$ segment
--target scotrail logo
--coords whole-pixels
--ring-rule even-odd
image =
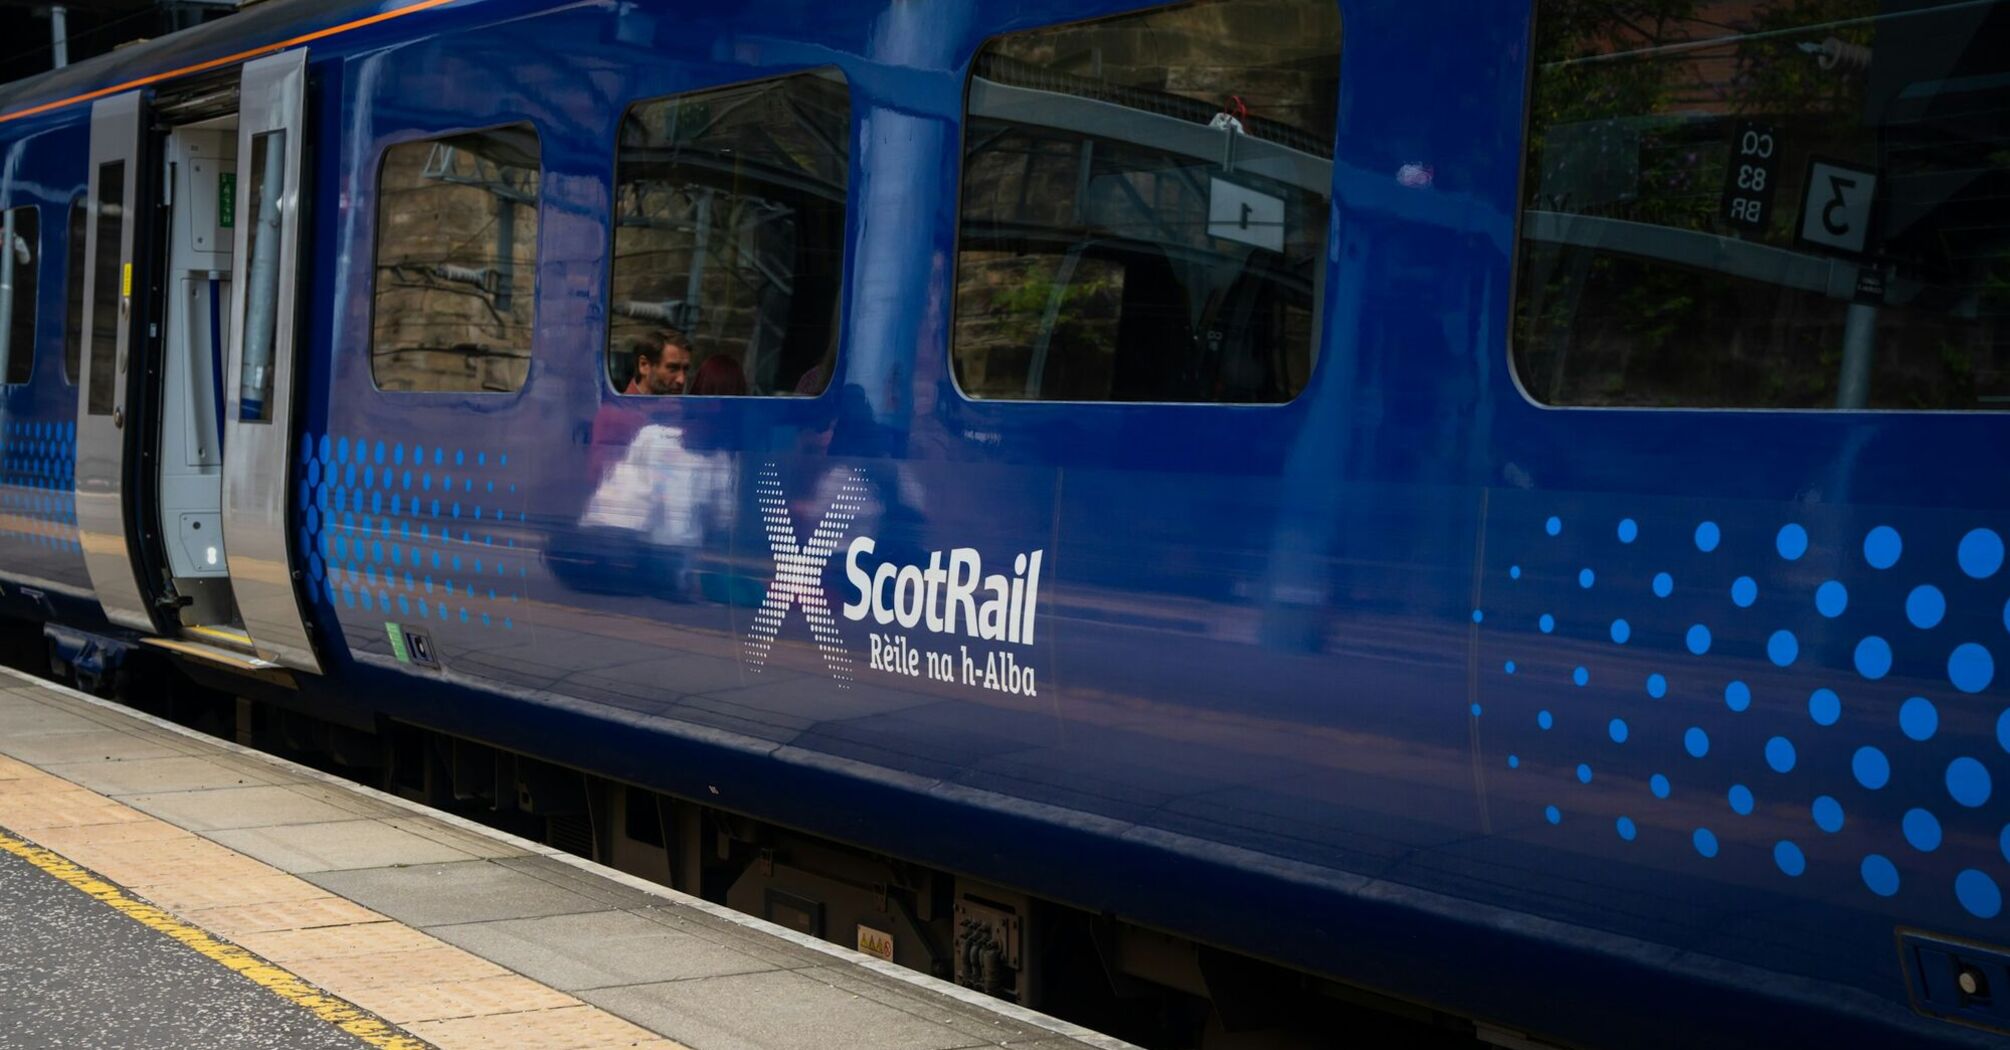
[[[762,668],[791,607],[799,604],[812,635],[832,676],[845,688],[852,680],[851,662],[822,587],[823,572],[840,541],[865,505],[868,491],[856,471],[846,469],[831,505],[804,543],[799,544],[795,524],[775,466],[768,463],[757,480],[757,494],[775,568],[747,642],[748,659],[756,671]]]
[[[868,632],[869,670],[1035,696],[1035,674],[1023,651],[1034,646],[1044,550],[1025,551],[1011,557],[1011,573],[984,573],[985,561],[978,549],[967,547],[928,551],[926,564],[875,558],[879,547],[873,536],[861,535],[851,539],[844,562],[846,580],[855,594],[840,609],[845,620],[856,622],[870,620],[881,629]],[[769,463],[758,476],[757,492],[775,568],[746,644],[751,669],[761,671],[791,608],[799,607],[830,674],[843,689],[853,680],[852,660],[823,587],[823,578],[839,544],[872,499],[866,483],[856,471],[844,468],[832,503],[805,541],[801,541],[775,465]],[[953,650],[912,642],[904,632],[918,630],[956,640]]]

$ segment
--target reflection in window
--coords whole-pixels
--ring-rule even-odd
[[[969,86],[953,360],[961,388],[972,397],[1103,401],[1284,402],[1297,395],[1308,379],[1316,347],[1314,320],[1330,206],[1331,164],[1338,95],[1339,18],[1332,0],[1273,0],[1254,9],[1261,17],[1232,18],[1228,3],[1204,2],[999,38],[980,51]]]
[[[99,164],[93,238],[95,252],[90,327],[90,372],[87,413],[107,416],[114,412],[119,328],[123,322],[120,307],[122,296],[121,278],[124,247],[123,214],[125,161]]]
[[[372,334],[372,372],[377,385],[384,390],[506,392],[520,389],[528,375],[534,315],[540,169],[538,138],[530,126],[512,126],[392,146],[384,155],[379,183],[375,292]]]
[[[842,264],[850,125],[847,86],[836,70],[821,70],[763,82],[639,103],[626,112],[619,131],[607,365],[614,389],[637,394],[816,394],[828,383],[834,361]]]
[[[1969,409],[2010,408],[2010,60],[2010,2],[1827,0],[1583,4],[1570,0],[1540,0],[1515,323],[1514,363],[1526,390],[1541,402],[1564,405]]]
[[[73,198],[69,212],[65,292],[66,309],[64,353],[64,374],[67,381],[74,385],[78,380],[83,338],[83,317],[86,235],[88,228],[89,210],[86,195],[80,194]]]
[[[38,213],[36,207],[29,206],[10,209],[0,214],[0,363],[0,374],[8,386],[30,382],[35,347],[36,296],[40,256]]]

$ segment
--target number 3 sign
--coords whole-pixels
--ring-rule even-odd
[[[1798,236],[1802,242],[1860,254],[1864,249],[1871,224],[1877,177],[1874,172],[1824,160],[1810,160]]]

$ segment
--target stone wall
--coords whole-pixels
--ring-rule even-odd
[[[470,149],[457,148],[446,172],[454,179],[499,181],[533,203],[513,203],[482,185],[463,184],[426,174],[434,143],[420,142],[393,146],[386,154],[380,180],[372,348],[374,377],[383,390],[517,390],[527,377],[534,319],[538,171],[483,161]],[[487,287],[441,276],[433,268],[443,265],[498,271]],[[509,257],[503,259],[500,222],[511,222]]]

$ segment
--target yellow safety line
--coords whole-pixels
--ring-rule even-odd
[[[429,1050],[430,1044],[402,1032],[351,1003],[321,991],[295,975],[235,945],[226,943],[158,908],[128,896],[122,889],[50,850],[0,833],[0,849],[16,856],[131,919],[172,938],[288,1002],[308,1010],[318,1018],[381,1050]]]

